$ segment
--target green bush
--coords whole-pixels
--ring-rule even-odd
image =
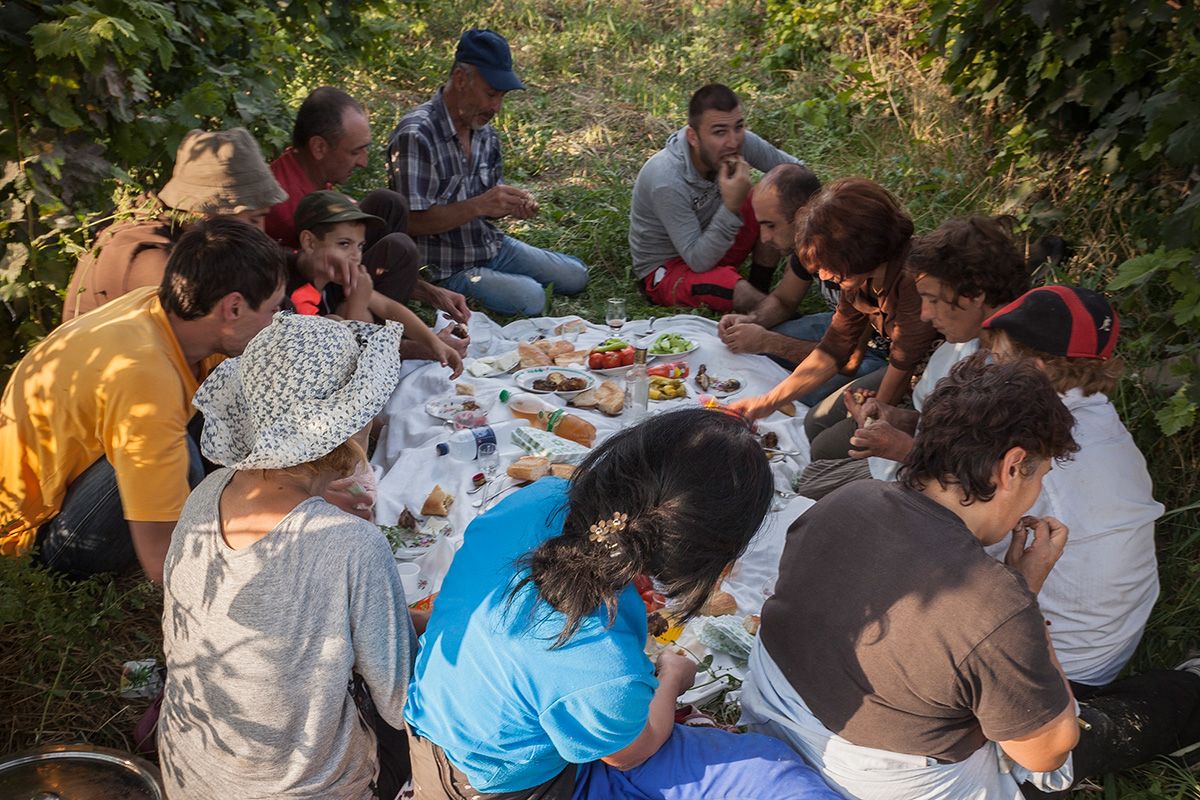
[[[374,5],[384,8],[385,0],[293,0],[279,4],[262,0],[200,0],[193,2],[156,2],[152,0],[18,0],[0,4],[0,263],[0,367],[8,366],[58,321],[61,292],[99,214],[137,187],[157,185],[168,170],[181,137],[191,128],[250,127],[267,153],[285,142],[291,127],[293,96],[287,90],[299,77],[327,67],[330,62],[367,56],[395,27],[388,16],[368,14]]]

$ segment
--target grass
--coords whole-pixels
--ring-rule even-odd
[[[1138,212],[1153,207],[1154,197],[1116,190],[1082,166],[1074,149],[1038,156],[1006,132],[1009,122],[946,96],[934,68],[922,67],[904,47],[910,19],[881,15],[870,39],[847,36],[839,53],[803,53],[785,70],[767,73],[760,64],[774,44],[763,4],[754,0],[466,0],[457,4],[399,3],[390,12],[402,33],[380,47],[371,64],[301,64],[292,90],[297,101],[322,82],[341,85],[369,106],[375,142],[371,165],[352,178],[352,193],[386,185],[383,153],[388,133],[404,112],[427,99],[443,81],[460,31],[470,26],[491,27],[509,37],[526,91],[509,94],[496,124],[504,141],[507,180],[534,191],[543,209],[534,220],[504,225],[507,231],[532,244],[578,255],[592,267],[589,289],[576,298],[554,298],[548,313],[600,319],[605,297],[628,297],[631,319],[658,312],[636,292],[627,245],[628,211],[633,180],[642,165],[684,121],[687,98],[696,87],[713,80],[729,83],[743,97],[749,128],[811,165],[824,180],[859,174],[891,187],[913,215],[919,234],[949,217],[972,213],[1012,213],[1023,236],[1054,232],[1071,241],[1076,254],[1058,273],[1061,281],[1101,288],[1121,261],[1147,248],[1138,233]],[[9,710],[10,730],[0,730],[4,750],[77,738],[128,749],[130,732],[146,703],[116,698],[121,662],[160,655],[157,612],[162,592],[131,578],[70,585],[9,561],[0,568],[0,705]],[[1170,666],[1196,644],[1200,527],[1195,509],[1172,514],[1158,525],[1163,593],[1130,669]],[[1166,395],[1133,375],[1113,398],[1149,461],[1158,497],[1170,509],[1184,508],[1200,497],[1195,429],[1164,439],[1152,419]],[[1195,779],[1162,762],[1099,781],[1104,797],[1200,798]],[[1124,354],[1135,368],[1151,363],[1158,331],[1140,329],[1145,304],[1164,302],[1156,296],[1124,307]]]

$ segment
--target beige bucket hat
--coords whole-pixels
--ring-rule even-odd
[[[196,129],[189,131],[179,146],[172,178],[159,193],[159,197],[168,207],[189,212],[229,215],[271,207],[287,199],[288,195],[271,173],[252,134],[246,128],[238,127],[225,131],[204,131]]]

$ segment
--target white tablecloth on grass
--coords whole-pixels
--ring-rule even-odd
[[[425,499],[436,484],[457,498],[448,515],[454,530],[415,561],[421,568],[422,590],[410,602],[437,591],[470,522],[481,511],[470,504],[482,494],[466,495],[479,464],[436,455],[435,447],[452,433],[448,424],[424,412],[427,400],[455,394],[455,383],[473,383],[477,399],[493,403],[487,418],[497,432],[500,474],[524,452],[509,440],[513,428],[520,424],[497,398],[501,390],[519,391],[510,374],[478,379],[466,372],[451,382],[448,370],[432,362],[410,362],[399,386],[385,408],[386,425],[378,441],[372,462],[380,476],[376,518],[381,525],[393,525],[405,506],[418,514]],[[724,378],[737,377],[744,387],[734,398],[767,392],[789,373],[766,357],[731,353],[717,337],[717,322],[701,317],[681,315],[659,319],[654,326],[656,332],[676,332],[699,344],[697,350],[684,358],[689,364],[688,397],[650,403],[651,414],[692,406],[700,393],[691,378],[703,363],[711,374]],[[767,590],[773,587],[787,527],[813,503],[804,497],[776,501],[775,508],[722,587],[737,599],[740,615],[759,613]],[[555,340],[554,327],[577,317],[543,318],[517,321],[502,328],[483,314],[475,312],[468,324],[472,340],[466,360],[505,353],[540,334]],[[776,431],[780,448],[804,454],[797,459],[778,459],[771,464],[778,488],[786,490],[807,460],[808,446],[803,430],[804,406],[798,404],[794,419],[777,412],[759,423],[759,429]],[[622,417],[607,417],[598,411],[567,408],[597,427],[597,444],[621,427]],[[574,343],[576,349],[585,349],[613,335],[606,325],[590,324]],[[626,341],[635,341],[646,328],[646,321],[631,321],[618,334]],[[740,672],[729,658],[717,657],[717,663]],[[551,403],[566,405],[551,395],[542,395]],[[609,378],[623,387],[624,374]]]

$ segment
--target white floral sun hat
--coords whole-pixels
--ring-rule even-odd
[[[392,322],[379,326],[361,322],[338,322],[317,316],[283,313],[276,314],[271,324],[252,339],[240,357],[227,359],[216,367],[196,392],[192,402],[205,416],[201,450],[207,459],[234,469],[281,469],[313,461],[331,452],[364,427],[381,410],[399,381],[401,359],[399,349],[403,326]]]

